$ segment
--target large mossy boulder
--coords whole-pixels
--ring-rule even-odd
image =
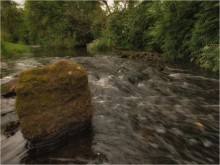
[[[15,90],[17,95],[16,100],[16,110],[20,120],[20,127],[24,137],[30,141],[39,141],[43,139],[52,139],[68,133],[68,132],[77,133],[87,126],[91,121],[93,114],[93,110],[91,104],[91,95],[88,86],[88,80],[86,72],[81,65],[65,60],[59,61],[53,64],[28,70],[23,72],[19,75]]]

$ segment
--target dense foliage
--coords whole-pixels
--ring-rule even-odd
[[[25,4],[26,19],[28,28],[29,42],[32,43],[36,43],[48,46],[65,47],[73,47],[79,45],[83,45],[93,40],[94,38],[92,34],[93,19],[98,15],[102,14],[102,10],[98,2],[94,2],[88,1],[89,2],[81,1],[37,1],[39,2],[31,1],[26,1]]]
[[[28,44],[39,44],[43,46],[63,47],[67,48],[84,45],[88,45],[89,50],[100,50],[102,51],[116,49],[124,50],[153,51],[162,53],[166,56],[168,60],[175,61],[184,61],[193,62],[205,68],[215,71],[219,70],[219,1],[133,1],[129,0],[121,1],[115,1],[111,7],[105,0],[89,1],[25,1],[24,9],[18,8],[16,3],[10,1],[2,1],[1,14],[2,40],[15,43],[20,42]]]
[[[198,13],[196,15],[196,21],[192,30],[192,37],[190,38],[189,45],[191,52],[191,59],[196,61],[196,63],[205,68],[210,69],[214,71],[218,71],[219,69],[219,25],[219,2],[217,1],[215,2],[202,2],[200,5],[200,9]]]
[[[18,42],[21,38],[22,29],[23,21],[23,10],[18,8],[17,7],[18,4],[12,1],[1,1],[1,40],[5,41],[14,42]]]
[[[1,53],[2,57],[9,57],[14,56],[17,54],[30,52],[31,51],[29,47],[25,45],[22,44],[22,43],[24,36],[24,13],[23,9],[19,8],[18,9],[18,4],[12,1],[1,1]]]
[[[107,33],[104,33],[103,38],[109,38],[116,49],[135,50],[154,51],[164,53],[168,60],[175,61],[189,61],[194,62],[202,67],[215,71],[219,70],[219,15],[219,1],[149,1],[135,2],[129,1],[125,1],[124,8],[121,9],[120,12],[116,11],[108,20],[106,24]]]

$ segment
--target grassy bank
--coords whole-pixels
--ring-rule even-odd
[[[92,42],[88,44],[87,49],[88,51],[94,53],[99,52],[103,52],[110,51],[112,47],[111,41],[109,39],[105,38],[100,38],[102,39],[97,39]]]
[[[1,56],[4,58],[15,56],[20,54],[25,53],[31,52],[31,48],[29,48],[29,47],[25,45],[12,43],[8,42],[1,42]]]

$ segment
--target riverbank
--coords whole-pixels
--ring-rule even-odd
[[[208,46],[206,46],[196,53],[196,55],[189,52],[187,56],[184,56],[184,53],[179,54],[177,53],[172,55],[169,51],[163,51],[164,53],[163,54],[159,53],[156,51],[152,52],[140,51],[132,51],[131,48],[126,48],[127,50],[126,51],[118,48],[114,47],[111,40],[104,38],[100,38],[102,39],[97,39],[93,41],[87,45],[87,50],[92,53],[103,52],[111,51],[117,54],[121,57],[123,58],[136,59],[143,59],[156,62],[157,63],[162,63],[166,62],[174,64],[175,63],[183,64],[188,63],[195,65],[205,70],[213,72],[217,74],[219,73],[219,50],[217,45],[216,44]]]
[[[188,69],[192,72],[194,73],[198,72],[203,75],[205,76],[218,78],[219,76],[219,70],[215,70],[215,71],[209,68],[205,68],[198,64],[193,61],[192,62],[186,61],[173,61],[167,60],[167,59],[164,54],[163,54],[156,52],[135,51],[129,51],[117,50],[113,50],[113,54],[115,54],[120,57],[134,60],[139,60],[147,62],[152,62],[155,67],[159,67],[156,69],[162,70],[163,66],[165,65],[169,65],[178,67],[182,66],[184,69]]]
[[[148,61],[153,61],[159,63],[166,63],[167,61],[165,57],[163,56],[164,55],[156,52],[152,52],[136,51],[115,51],[116,54],[122,58],[134,59],[135,60],[140,59],[144,59]]]
[[[31,48],[29,46],[21,44],[17,44],[8,42],[1,42],[1,58],[10,58],[14,56],[18,56],[18,55],[23,53],[27,53],[31,52]]]

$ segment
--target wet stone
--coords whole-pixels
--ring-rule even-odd
[[[18,121],[13,121],[9,122],[6,126],[6,127],[4,131],[4,135],[7,137],[9,137],[13,135],[18,131],[19,123]]]
[[[211,147],[212,146],[212,142],[211,142],[207,140],[205,140],[204,142],[203,140],[203,145],[206,147]]]
[[[178,136],[182,136],[183,134],[181,130],[180,132],[180,130],[176,128],[172,128],[170,131],[175,135]]]
[[[17,79],[13,79],[9,81],[8,82],[1,85],[1,96],[4,96],[2,97],[7,98],[15,96],[16,94],[14,90],[15,90],[16,82],[17,84]]]
[[[164,127],[162,126],[157,126],[155,129],[157,133],[163,134],[167,132],[166,131]]]

